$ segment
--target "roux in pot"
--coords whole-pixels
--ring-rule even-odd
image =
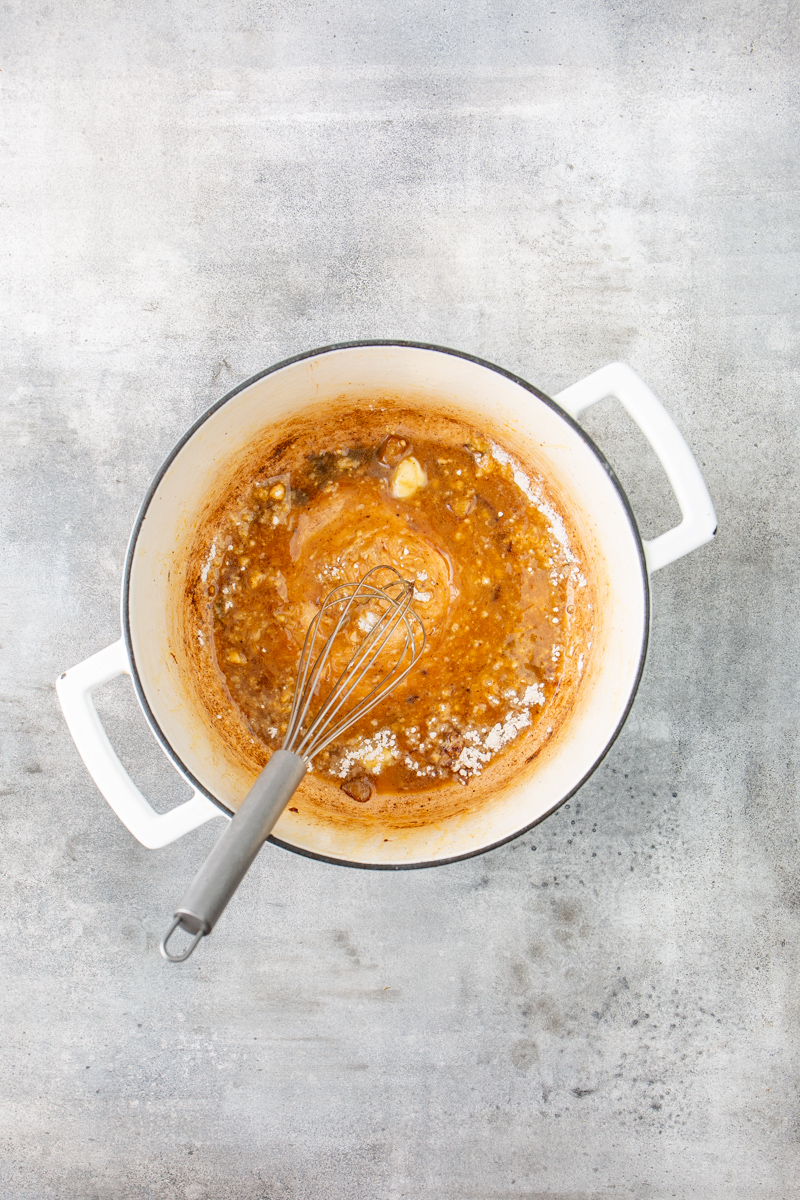
[[[466,784],[522,739],[530,762],[558,725],[581,678],[592,620],[592,589],[583,570],[581,550],[543,480],[529,475],[494,440],[459,422],[444,422],[434,431],[410,411],[378,412],[315,427],[313,435],[283,437],[281,445],[266,443],[231,487],[203,532],[202,567],[194,591],[194,604],[204,610],[211,651],[229,700],[261,761],[282,744],[304,632],[326,594],[339,583],[356,580],[378,563],[390,564],[415,584],[414,606],[428,634],[426,648],[414,671],[386,701],[314,760],[314,773],[335,783],[353,802],[366,803],[382,795],[419,793]]]

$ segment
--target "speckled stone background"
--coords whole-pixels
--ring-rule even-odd
[[[797,1081],[800,888],[797,797],[798,339],[798,3],[550,3],[318,0],[8,2],[0,15],[0,260],[2,264],[2,616],[0,1192],[4,1200],[695,1200],[779,1200],[800,1196]],[[378,336],[426,339],[488,357],[553,392],[617,357],[632,363],[663,399],[703,465],[721,519],[717,541],[656,575],[652,645],[639,697],[619,743],[576,799],[535,831],[485,857],[440,869],[387,875],[334,868],[268,846],[212,938],[183,969],[162,962],[156,946],[174,901],[220,830],[217,821],[158,853],[140,848],[97,793],[70,740],[52,689],[55,675],[117,638],[120,573],[128,532],[152,473],[189,422],[233,385],[280,358],[336,340]],[[646,534],[668,527],[676,509],[653,457],[612,402],[585,422],[624,478]],[[164,809],[186,794],[147,731],[125,681],[98,695],[108,730],[141,787]]]

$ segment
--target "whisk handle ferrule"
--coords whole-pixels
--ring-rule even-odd
[[[189,956],[202,936],[209,934],[266,840],[307,771],[307,760],[289,751],[277,750],[272,756],[256,780],[233,818],[198,872],[174,915],[174,922],[161,944],[162,954],[172,961],[182,961]],[[196,936],[185,953],[178,956],[169,951],[167,943],[177,926]]]

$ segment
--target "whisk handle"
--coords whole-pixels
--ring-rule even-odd
[[[210,933],[307,771],[307,760],[289,751],[277,750],[272,756],[256,780],[235,815],[199,870],[178,908],[174,911],[174,921],[161,944],[162,954],[171,961],[184,961],[192,952],[201,938]],[[168,947],[169,939],[178,926],[195,936],[184,954],[173,954]]]

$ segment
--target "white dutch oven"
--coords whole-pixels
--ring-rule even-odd
[[[67,724],[91,776],[119,818],[145,847],[160,848],[214,817],[231,815],[255,778],[224,741],[197,699],[178,626],[189,546],[211,487],[268,426],[340,397],[368,403],[385,394],[416,407],[446,412],[500,433],[506,446],[547,478],[576,525],[597,586],[597,616],[592,653],[572,711],[531,768],[476,809],[418,828],[395,831],[387,842],[384,828],[284,812],[271,840],[292,850],[342,864],[394,869],[443,863],[485,851],[529,829],[573,794],[602,759],[626,719],[641,675],[650,627],[648,575],[712,539],[716,529],[715,511],[699,468],[675,424],[650,389],[627,365],[612,363],[552,398],[493,364],[451,350],[406,342],[358,342],[324,348],[283,362],[246,382],[209,409],[182,438],[157,474],[136,520],[126,558],[122,599],[122,639],[60,676],[56,684]],[[627,499],[607,462],[575,420],[587,407],[608,396],[616,397],[646,436],[668,475],[684,517],[677,527],[651,541],[642,541]],[[150,727],[170,759],[194,791],[193,798],[164,815],[157,814],[130,779],[105,734],[92,701],[93,690],[122,673],[129,674]]]

